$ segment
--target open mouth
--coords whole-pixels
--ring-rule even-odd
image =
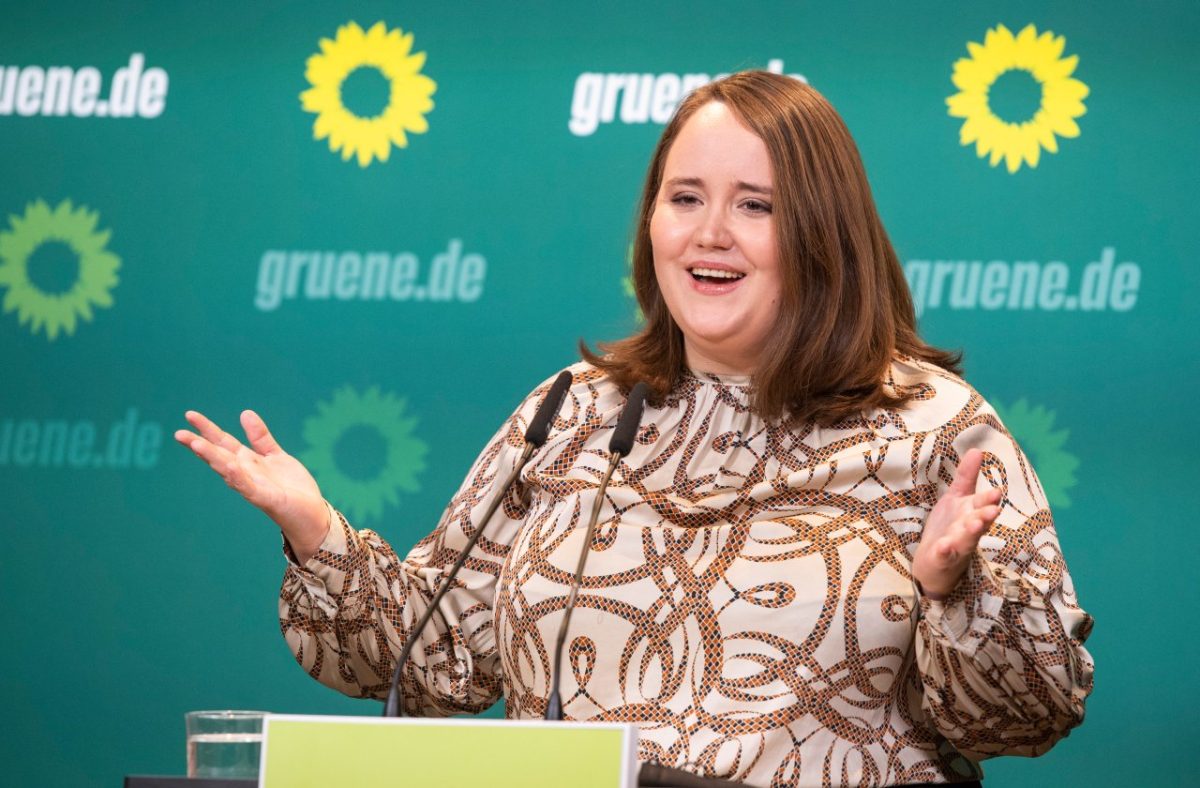
[[[733,271],[702,267],[695,267],[688,270],[694,280],[704,283],[722,284],[735,282],[745,277],[745,274]]]

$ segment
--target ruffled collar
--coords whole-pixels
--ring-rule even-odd
[[[749,375],[734,375],[705,372],[686,368],[684,374],[686,378],[705,384],[711,384],[729,387],[750,387],[753,378]]]

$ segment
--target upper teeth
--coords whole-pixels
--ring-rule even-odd
[[[714,278],[738,279],[743,278],[744,274],[732,271],[697,267],[691,270],[693,275]]]

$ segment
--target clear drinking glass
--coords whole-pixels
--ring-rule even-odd
[[[187,777],[258,778],[261,751],[263,718],[266,712],[236,710],[191,711],[185,715],[187,738]]]

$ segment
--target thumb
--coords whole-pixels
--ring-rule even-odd
[[[271,434],[264,421],[253,410],[246,410],[241,413],[240,420],[243,428],[252,447],[258,454],[265,456],[284,452]]]

